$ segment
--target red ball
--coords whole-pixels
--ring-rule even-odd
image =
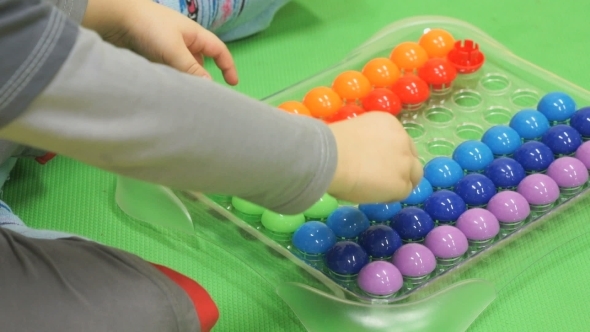
[[[457,76],[457,70],[449,61],[443,58],[432,58],[427,61],[423,67],[419,69],[418,76],[423,80],[434,90],[441,90],[448,89]]]
[[[353,118],[365,113],[365,111],[360,107],[356,105],[352,104],[347,104],[339,109],[335,114],[325,119],[327,123],[331,123],[339,121],[341,121]]]
[[[370,92],[362,101],[363,108],[367,111],[382,111],[387,112],[395,116],[399,114],[402,108],[400,99],[395,93],[388,89],[384,88],[377,88]]]
[[[407,109],[418,109],[430,96],[430,91],[427,83],[416,75],[409,74],[400,78],[390,89],[400,98],[403,107]]]

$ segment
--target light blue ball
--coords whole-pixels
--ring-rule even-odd
[[[493,154],[498,156],[509,155],[513,154],[522,144],[522,140],[520,136],[517,131],[510,127],[505,125],[498,125],[490,128],[485,132],[482,138],[482,142],[488,146],[491,150]]]
[[[491,149],[487,145],[482,142],[473,140],[469,140],[463,142],[457,146],[453,154],[453,159],[465,170],[469,172],[476,172],[483,171],[494,159],[494,155]]]
[[[574,100],[567,94],[562,92],[551,92],[542,97],[537,106],[537,110],[543,114],[551,122],[563,122],[571,118],[576,111],[576,104]]]
[[[549,130],[550,126],[549,120],[547,118],[544,114],[536,110],[527,109],[520,111],[514,115],[510,122],[510,127],[514,129],[518,133],[521,138],[528,140],[533,140],[541,137]]]

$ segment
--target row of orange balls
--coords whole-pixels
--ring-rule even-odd
[[[361,71],[349,70],[338,75],[333,82],[331,87],[323,86],[312,88],[305,96],[302,102],[293,100],[280,104],[278,108],[288,112],[326,120],[335,115],[343,106],[356,103],[369,94],[373,89],[384,88],[391,88],[402,75],[413,74],[431,58],[445,58],[454,47],[455,39],[448,31],[441,29],[431,29],[422,35],[418,42],[404,42],[397,45],[390,54],[389,58],[375,58],[366,63]]]

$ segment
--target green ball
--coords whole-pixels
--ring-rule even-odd
[[[284,215],[273,212],[267,209],[262,215],[261,220],[262,225],[268,230],[275,233],[281,233],[286,234],[295,232],[301,225],[305,223],[305,218],[303,214],[291,215]]]
[[[338,201],[333,197],[328,194],[324,194],[316,203],[304,212],[304,215],[309,218],[325,219],[336,209],[339,207]]]
[[[232,199],[232,205],[236,211],[249,215],[262,215],[266,209],[260,206],[240,198],[234,196]]]

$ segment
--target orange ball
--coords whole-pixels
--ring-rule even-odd
[[[442,29],[433,29],[422,35],[419,41],[419,45],[425,49],[427,53],[430,58],[445,58],[450,51],[454,48],[455,40],[453,36],[447,31]]]
[[[336,113],[343,104],[341,97],[331,88],[322,86],[311,89],[305,96],[302,103],[307,107],[313,117],[320,118],[328,117]]]
[[[302,103],[298,101],[288,101],[279,105],[278,108],[285,111],[289,113],[298,114],[307,116],[311,116],[311,113],[307,107]]]
[[[400,76],[400,71],[396,64],[389,59],[385,58],[376,58],[371,60],[366,64],[362,70],[362,73],[368,78],[372,85],[376,88],[384,88],[389,87],[395,83]]]
[[[422,67],[429,57],[425,49],[417,43],[413,42],[403,42],[396,46],[393,50],[390,55],[390,59],[398,66],[398,68],[404,71],[412,71],[421,67]]]
[[[371,91],[371,83],[367,77],[360,72],[350,70],[352,71],[346,71],[337,76],[332,85],[333,90],[341,97],[346,100],[355,100],[363,98]]]

